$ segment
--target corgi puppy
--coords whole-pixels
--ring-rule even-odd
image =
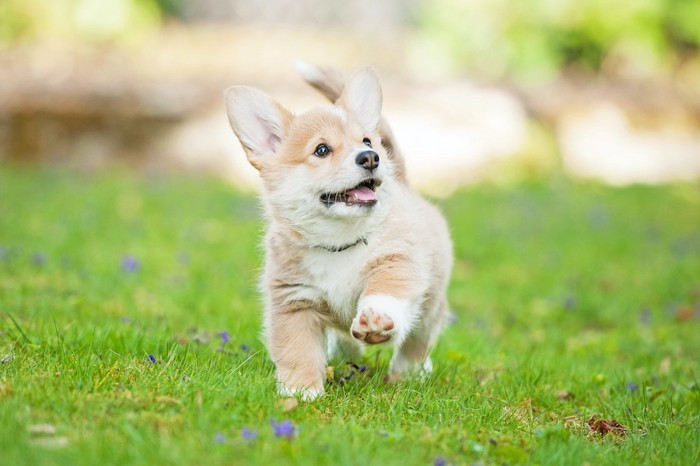
[[[442,214],[407,185],[402,158],[381,115],[382,94],[378,78],[372,68],[361,68],[345,80],[332,71],[305,66],[300,70],[306,79],[335,103],[296,116],[263,92],[246,86],[233,86],[226,91],[227,112],[232,129],[240,141],[250,163],[259,171],[262,182],[262,199],[268,226],[265,238],[265,263],[260,285],[264,296],[264,332],[268,351],[275,365],[280,393],[309,400],[323,394],[326,363],[332,357],[357,358],[365,345],[392,344],[394,351],[390,367],[391,376],[432,370],[429,352],[439,336],[448,310],[446,290],[452,266],[452,248],[447,226]]]

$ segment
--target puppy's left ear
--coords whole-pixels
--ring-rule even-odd
[[[382,93],[377,75],[373,68],[369,67],[364,67],[353,73],[348,80],[337,104],[349,110],[358,120],[364,131],[370,133],[377,130],[381,119]]]

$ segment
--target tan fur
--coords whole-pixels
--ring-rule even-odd
[[[313,351],[308,351],[308,348],[323,347],[323,322],[314,303],[299,301],[275,307],[273,311],[274,315],[267,326],[268,346],[271,357],[277,368],[278,378],[284,382],[286,387],[291,390],[297,390],[306,388],[319,391],[323,390],[323,374],[325,370],[325,358],[323,352]]]
[[[329,100],[334,103],[338,101],[344,89],[344,83],[347,77],[340,71],[331,67],[320,67],[316,68],[305,64],[300,63],[298,67],[303,78]],[[393,160],[395,168],[395,175],[397,180],[407,183],[405,160],[396,142],[390,126],[383,116],[379,126],[379,132],[381,136],[382,144],[386,150],[389,157]]]
[[[452,263],[451,243],[445,221],[437,210],[408,187],[404,177],[403,160],[390,157],[385,147],[387,134],[381,122],[381,93],[373,71],[363,68],[355,73],[341,89],[335,108],[320,108],[295,117],[261,92],[242,87],[231,88],[227,95],[229,118],[251,162],[260,172],[263,183],[263,198],[268,225],[265,241],[266,261],[261,287],[265,300],[264,324],[268,349],[276,367],[281,391],[311,398],[322,393],[326,361],[325,338],[332,331],[338,340],[337,349],[353,352],[364,344],[392,343],[395,347],[392,372],[407,373],[431,366],[428,355],[440,332],[447,311],[446,290]],[[371,173],[356,161],[357,154],[374,149],[380,161],[374,172],[376,204],[370,207],[339,203],[327,206],[320,201],[322,193],[349,192]],[[332,153],[322,159],[313,154],[318,144],[327,144]],[[362,142],[365,137],[371,140],[371,149]],[[329,89],[337,89],[337,82],[327,84]]]

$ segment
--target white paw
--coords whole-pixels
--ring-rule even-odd
[[[350,332],[353,337],[368,344],[377,344],[386,342],[391,340],[398,343],[403,339],[410,329],[412,320],[411,306],[409,302],[385,295],[371,295],[361,298],[358,304],[358,311],[351,325]]]
[[[399,376],[407,375],[408,376],[417,376],[420,378],[425,378],[433,371],[433,365],[430,356],[427,356],[424,361],[409,361],[400,354],[397,353],[392,360],[389,373]]]
[[[278,393],[283,396],[288,397],[300,397],[302,401],[311,401],[323,395],[325,390],[321,389],[313,389],[304,387],[302,388],[289,388],[279,384],[278,389]]]

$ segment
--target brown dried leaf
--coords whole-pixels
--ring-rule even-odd
[[[287,398],[283,400],[279,400],[277,403],[277,406],[282,409],[283,413],[287,413],[294,409],[298,406],[299,402],[297,398],[296,398],[290,397],[292,398]]]
[[[566,390],[562,390],[557,393],[557,398],[561,400],[570,400],[574,398],[574,394],[571,392]]]
[[[591,418],[586,422],[591,431],[603,435],[610,433],[620,436],[624,436],[627,432],[627,428],[614,419],[611,420],[607,419],[596,419],[595,416],[591,416]]]
[[[179,335],[175,337],[176,344],[177,343],[181,345],[186,345],[189,343],[189,339],[187,336],[181,335]]]
[[[681,306],[676,309],[675,317],[678,322],[685,322],[691,320],[695,315],[695,311],[692,307],[688,306]]]

